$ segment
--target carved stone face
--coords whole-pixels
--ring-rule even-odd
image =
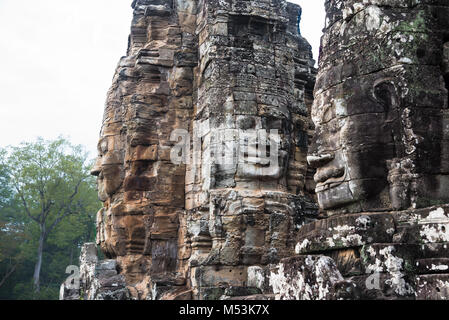
[[[317,169],[314,179],[317,184],[316,190],[321,208],[326,210],[342,209],[352,211],[388,208],[388,170],[387,161],[396,157],[397,153],[395,142],[401,135],[398,131],[400,127],[397,115],[399,104],[397,88],[393,80],[384,74],[377,74],[361,79],[348,80],[323,94],[318,93],[312,109],[313,119],[316,126],[316,133],[308,160],[310,165]]]
[[[293,253],[293,247],[290,236],[295,230],[295,208],[292,204],[292,198],[285,193],[279,192],[264,192],[241,193],[234,191],[221,192],[211,192],[212,204],[209,225],[209,231],[213,240],[213,246],[207,261],[211,263],[218,263],[229,266],[242,264],[249,265],[276,263],[280,259]]]
[[[91,171],[91,174],[97,176],[98,197],[103,203],[120,188],[123,180],[123,160],[122,151],[120,151],[117,136],[102,137],[98,145],[98,156],[95,164]]]
[[[212,129],[211,148],[215,163],[214,179],[216,187],[234,186],[234,180],[237,185],[247,186],[254,189],[264,188],[264,186],[270,189],[279,190],[285,186],[285,182],[289,156],[293,151],[292,135],[288,131],[288,118],[276,118],[265,116],[236,116],[236,129]],[[259,185],[259,181],[265,182]]]
[[[320,69],[315,88],[315,98],[312,111],[316,134],[308,159],[310,164],[318,169],[314,178],[318,185],[316,191],[321,209],[331,214],[371,211],[400,210],[430,206],[447,201],[448,170],[447,129],[447,93],[445,89],[445,45],[448,31],[446,9],[429,5],[414,9],[409,8],[398,15],[397,7],[378,6],[372,2],[340,1],[338,5],[331,5],[329,0],[326,4],[327,22],[321,44]],[[415,24],[419,20],[427,23]],[[410,5],[403,4],[404,9]]]
[[[260,179],[264,181],[274,180],[278,180],[284,177],[288,155],[286,151],[281,148],[289,142],[285,134],[277,130],[272,130],[271,134],[269,129],[262,129],[251,132],[241,133],[241,137],[238,159],[238,168],[237,173],[239,178],[256,180]]]
[[[318,169],[315,175],[317,197],[321,208],[330,214],[369,211],[402,210],[409,208],[424,207],[447,201],[447,197],[444,191],[448,182],[446,178],[447,166],[447,151],[444,146],[448,134],[444,129],[446,98],[443,91],[444,82],[439,68],[426,70],[427,67],[399,66],[398,67],[364,76],[345,79],[343,82],[324,92],[317,91],[312,112],[313,120],[316,125],[316,133],[308,160],[311,165]],[[410,91],[410,87],[419,88]]]

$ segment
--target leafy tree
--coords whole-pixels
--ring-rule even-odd
[[[49,267],[55,262],[55,257],[71,247],[76,251],[72,254],[78,254],[80,243],[90,240],[93,223],[93,215],[98,210],[99,204],[97,199],[93,179],[89,174],[90,165],[87,161],[87,155],[80,146],[75,146],[63,138],[59,138],[53,141],[46,141],[40,138],[35,143],[24,143],[15,147],[10,147],[5,163],[5,168],[8,172],[15,199],[16,207],[14,218],[15,222],[23,226],[22,231],[30,237],[31,241],[25,241],[21,247],[22,255],[29,259],[33,248],[35,259],[32,285],[36,293],[40,292],[43,260]],[[46,282],[54,282],[62,280],[56,274],[61,274],[61,270],[53,270],[54,274],[47,272],[43,274]],[[16,285],[15,290],[28,290],[29,284],[22,282]],[[47,288],[41,293],[46,294]]]
[[[10,202],[12,197],[13,197],[13,193],[9,181],[10,183],[8,168],[5,163],[6,159],[6,150],[0,149],[0,208],[1,212],[3,212]]]
[[[7,280],[11,277],[23,260],[23,255],[21,254],[20,245],[25,240],[24,225],[22,221],[14,220],[12,214],[12,207],[14,194],[10,184],[8,167],[5,164],[6,154],[6,150],[0,150],[0,288],[4,285]]]
[[[0,289],[16,270],[17,268],[23,260],[23,256],[20,249],[20,245],[24,240],[26,236],[21,227],[11,223],[0,221],[0,271],[1,269],[0,278]]]

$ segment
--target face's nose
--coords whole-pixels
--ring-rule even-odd
[[[95,176],[99,176],[101,172],[101,162],[100,157],[98,157],[95,163],[90,172],[91,175]]]
[[[308,164],[313,168],[317,168],[321,167],[326,164],[333,160],[335,157],[335,155],[331,153],[327,153],[329,154],[325,154],[316,156],[308,156],[307,159]]]

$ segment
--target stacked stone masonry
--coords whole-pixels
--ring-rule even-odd
[[[448,78],[447,61],[449,34],[449,0],[401,0],[329,1],[325,3],[327,17],[321,48],[319,66],[311,115],[316,129],[309,151],[308,164],[317,170],[315,176],[317,198],[320,209],[320,219],[302,227],[297,234],[296,256],[285,259],[275,267],[265,270],[266,277],[277,299],[449,299],[448,230],[449,224],[448,137]]]
[[[97,162],[91,173],[98,176],[99,196],[105,207],[97,215],[97,244],[108,260],[98,262],[95,244],[85,244],[81,257],[81,291],[60,287],[62,299],[330,299],[449,299],[449,93],[449,0],[325,0],[326,24],[321,41],[318,74],[308,42],[300,34],[301,7],[282,0],[135,0],[132,4],[134,12],[127,55],[120,60],[106,103]],[[262,149],[277,166],[268,166],[265,158],[256,157],[261,147],[258,140],[247,139],[247,132],[268,132],[271,149]]]

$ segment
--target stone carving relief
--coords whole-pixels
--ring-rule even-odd
[[[103,284],[117,280],[118,292],[92,288],[92,296],[147,299],[446,299],[449,291],[449,146],[449,3],[445,0],[404,0],[325,0],[326,24],[321,41],[319,70],[316,76],[310,46],[299,32],[300,7],[285,1],[203,0],[136,0],[127,56],[121,59],[107,100],[99,145],[99,158],[91,173],[98,176],[99,199],[105,203],[98,215],[98,244],[109,260],[102,263],[91,257],[83,270],[99,269]],[[87,272],[85,283],[92,283],[92,272]]]
[[[127,55],[121,59],[108,95],[98,149],[99,155],[91,174],[98,176],[99,197],[105,207],[98,213],[97,242],[108,259],[116,259],[118,268],[125,277],[130,296],[136,299],[162,299],[188,297],[199,299],[220,297],[231,286],[244,287],[247,280],[246,268],[251,265],[266,265],[293,254],[295,244],[290,234],[315,215],[316,207],[305,185],[310,175],[306,161],[308,140],[312,127],[309,117],[315,73],[310,44],[300,36],[298,24],[299,6],[284,2],[262,1],[251,4],[245,1],[179,0],[172,2],[153,0],[135,0],[132,5],[134,13]],[[180,143],[179,136],[188,144],[188,155],[181,155],[180,162],[173,161],[173,156],[180,157],[172,148]]]

